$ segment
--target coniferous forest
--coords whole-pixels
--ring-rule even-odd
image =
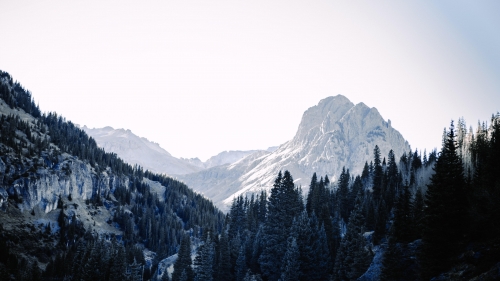
[[[467,128],[464,120],[453,121],[445,131],[440,150],[427,151],[411,150],[398,157],[392,151],[382,156],[378,146],[373,150],[372,160],[365,163],[361,175],[353,175],[346,167],[334,182],[326,176],[313,174],[306,192],[296,185],[289,171],[279,172],[270,191],[234,199],[228,213],[224,215],[207,199],[189,189],[186,185],[164,175],[159,175],[125,163],[115,154],[105,153],[84,131],[55,113],[42,113],[28,92],[5,72],[0,72],[0,97],[10,109],[20,109],[30,117],[14,112],[0,115],[0,187],[6,192],[0,192],[0,280],[238,280],[499,280],[500,267],[500,114],[493,115],[488,123],[480,123],[475,131]],[[26,217],[39,215],[39,208],[23,209],[36,195],[22,191],[45,174],[69,178],[76,172],[68,159],[90,168],[93,188],[90,196],[81,202],[69,195],[57,194],[53,212],[57,212],[57,224],[36,225],[25,222]],[[115,232],[101,231],[97,215],[105,212],[110,214],[105,223]],[[170,272],[161,266],[161,261],[174,256]],[[159,183],[166,189],[161,194],[152,190],[151,182]],[[83,209],[90,219],[83,220]],[[103,179],[112,179],[103,186]]]

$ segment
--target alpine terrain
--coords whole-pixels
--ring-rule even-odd
[[[121,158],[131,165],[138,165],[153,172],[174,176],[192,173],[217,166],[234,163],[249,155],[262,150],[234,151],[224,151],[210,158],[204,162],[197,158],[176,158],[158,144],[143,137],[139,137],[129,130],[123,129],[115,129],[109,126],[102,128],[89,128],[83,125],[82,129],[90,136],[94,139],[99,147],[110,153],[115,153]],[[265,151],[273,151],[277,147],[270,147]]]
[[[293,139],[281,145],[274,152],[262,151],[252,154],[237,162],[229,165],[215,167],[205,170],[177,177],[193,189],[212,199],[217,206],[224,209],[238,196],[258,192],[263,189],[269,190],[272,185],[277,173],[281,170],[287,170],[294,175],[295,184],[302,186],[303,191],[306,192],[313,172],[322,175],[328,175],[332,181],[339,177],[343,167],[350,170],[351,174],[360,174],[366,162],[371,162],[373,150],[377,144],[382,155],[387,155],[391,148],[397,158],[410,149],[409,144],[398,131],[391,126],[390,120],[385,121],[376,108],[371,108],[363,103],[354,104],[341,94],[323,99],[317,105],[306,110],[296,133]]]

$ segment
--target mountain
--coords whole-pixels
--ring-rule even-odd
[[[106,152],[115,153],[121,158],[132,165],[136,164],[148,170],[158,173],[163,173],[169,175],[182,175],[197,172],[206,169],[221,165],[230,164],[238,161],[243,158],[261,150],[235,151],[224,151],[214,156],[203,162],[198,158],[176,158],[158,144],[147,139],[136,135],[129,130],[121,129],[115,129],[111,127],[97,128],[91,129],[83,125],[83,130],[90,136],[94,138],[98,146],[104,149]],[[266,150],[276,149],[273,146]]]
[[[102,148],[107,152],[111,153],[115,153],[121,158],[131,165],[137,164],[148,170],[158,173],[163,173],[169,175],[179,175],[196,172],[202,170],[203,168],[173,156],[168,152],[156,143],[152,142],[145,138],[133,134],[130,130],[120,129],[115,129],[111,127],[97,128],[90,129],[85,126],[82,129],[90,136],[94,138],[98,146]]]
[[[244,158],[249,155],[261,150],[249,150],[247,151],[224,151],[210,158],[204,162],[197,158],[189,158],[191,159],[182,158],[180,159],[203,169],[208,169],[217,166],[234,163]]]
[[[409,144],[398,131],[391,126],[390,120],[385,121],[376,108],[371,108],[362,103],[354,104],[342,95],[322,99],[318,104],[306,110],[296,133],[293,139],[281,145],[274,151],[250,155],[235,163],[228,165],[215,167],[194,173],[177,177],[195,190],[210,198],[221,208],[226,208],[236,196],[270,189],[279,170],[289,170],[293,176],[296,184],[301,185],[304,192],[307,192],[310,180],[314,171],[320,176],[328,175],[333,182],[340,174],[343,167],[349,169],[352,174],[360,174],[365,163],[372,161],[375,144],[379,147],[382,155],[387,155],[391,148],[397,157],[401,156],[403,152],[410,150]]]

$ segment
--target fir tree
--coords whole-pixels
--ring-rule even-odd
[[[221,235],[220,242],[219,255],[220,255],[218,260],[219,260],[217,271],[217,277],[216,279],[220,281],[228,281],[233,280],[233,277],[231,271],[231,266],[230,247],[227,235],[225,231],[223,231]]]
[[[196,276],[195,280],[200,280],[198,281],[204,280],[209,281],[213,280],[214,253],[215,251],[213,242],[212,242],[210,234],[208,234],[204,244],[202,247],[199,247],[199,252],[195,260],[196,270]]]
[[[382,185],[383,171],[380,158],[381,156],[379,148],[377,144],[374,149],[374,156],[373,177],[373,195],[375,199],[375,200],[379,200],[381,196],[382,192]]]
[[[193,280],[193,276],[194,274],[191,265],[192,265],[191,254],[191,243],[189,235],[184,235],[181,241],[180,247],[177,259],[174,264],[174,270],[172,276],[172,281],[181,281],[184,273],[186,280]]]
[[[243,245],[240,248],[239,254],[237,259],[235,269],[236,281],[243,281],[244,278],[247,271],[246,261],[245,248]]]
[[[277,280],[281,274],[280,270],[281,262],[286,250],[287,244],[288,232],[293,222],[293,218],[303,210],[303,204],[300,197],[299,190],[294,187],[293,179],[289,172],[285,171],[283,175],[279,173],[271,192],[268,202],[268,210],[266,222],[264,224],[262,241],[263,245],[263,251],[259,259],[260,266],[263,274],[270,280]]]
[[[308,195],[306,201],[306,209],[308,214],[311,214],[313,210],[313,197],[315,197],[316,193],[316,188],[318,184],[317,176],[315,172],[312,177],[311,182],[309,186],[309,190]]]
[[[365,272],[369,265],[373,254],[367,248],[367,242],[363,235],[364,231],[363,222],[364,224],[364,219],[361,206],[361,198],[356,198],[356,205],[354,210],[351,214],[347,228],[346,233],[343,238],[338,252],[336,258],[334,269],[334,276],[335,280],[355,280]]]
[[[414,225],[412,213],[413,206],[411,200],[411,194],[409,190],[409,186],[405,185],[399,194],[397,201],[396,206],[394,213],[394,219],[391,232],[391,235],[396,242],[405,243],[411,242],[414,237],[413,225]]]
[[[452,122],[449,130],[444,141],[440,155],[434,168],[435,173],[431,178],[431,183],[428,187],[425,202],[427,206],[425,214],[423,231],[421,263],[423,270],[423,278],[427,279],[450,267],[455,256],[462,248],[462,243],[464,239],[464,227],[466,224],[466,203],[462,162],[456,152],[456,148],[454,127]]]
[[[300,257],[299,249],[297,245],[296,240],[293,236],[288,242],[287,250],[283,258],[282,265],[282,273],[281,271],[280,281],[298,281],[299,279],[300,266],[299,255]]]
[[[340,211],[340,215],[346,224],[347,224],[350,211],[349,196],[349,182],[350,178],[349,171],[348,169],[346,173],[345,167],[343,167],[341,174],[339,177],[338,184],[338,202]]]

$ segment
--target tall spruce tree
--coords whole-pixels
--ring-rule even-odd
[[[174,264],[174,270],[172,276],[172,281],[181,281],[184,277],[188,281],[194,279],[194,273],[192,268],[191,249],[191,241],[189,235],[184,235],[181,241],[180,247],[177,259]]]
[[[212,241],[211,236],[209,233],[203,245],[199,247],[197,256],[195,260],[196,269],[195,272],[196,273],[195,280],[200,281],[209,281],[213,280],[213,275],[214,259],[215,251],[214,244]]]
[[[316,195],[316,190],[318,183],[316,172],[315,174],[314,172],[309,187],[308,195],[306,199],[306,209],[308,214],[311,214],[313,210],[313,197],[317,196]]]
[[[453,121],[446,135],[441,152],[434,168],[435,173],[431,178],[425,200],[426,206],[423,232],[421,262],[423,270],[423,278],[428,279],[451,266],[452,261],[463,247],[462,242],[464,242],[464,232],[466,224],[466,200],[464,187],[465,185],[462,162],[456,152],[456,142]]]
[[[363,235],[364,231],[364,219],[362,209],[362,205],[360,195],[356,200],[356,205],[354,210],[351,214],[345,235],[342,239],[339,250],[337,254],[334,269],[334,280],[355,280],[361,276],[365,272],[369,265],[372,257],[372,254],[367,247],[368,246],[366,240]]]
[[[282,270],[280,278],[280,281],[299,281],[300,264],[299,257],[300,255],[298,246],[294,237],[291,237],[288,242],[287,250],[283,258],[282,265]]]
[[[259,260],[260,266],[263,274],[270,280],[278,280],[281,273],[280,269],[281,267],[282,258],[286,252],[288,233],[292,225],[294,217],[301,213],[304,208],[299,191],[294,185],[292,175],[286,170],[282,176],[280,171],[272,189],[271,194],[268,200],[268,207],[267,218],[264,224],[262,242],[263,246],[263,250]]]
[[[374,152],[373,178],[373,196],[375,200],[379,200],[382,194],[382,188],[383,170],[380,157],[381,157],[381,153],[379,148],[378,145],[375,145]]]
[[[349,196],[349,183],[350,179],[349,170],[345,171],[345,167],[343,167],[341,174],[339,177],[338,184],[338,203],[341,217],[344,221],[346,224],[348,221],[349,216],[351,209],[350,211]]]
[[[228,281],[233,280],[233,276],[231,270],[231,260],[230,247],[227,235],[225,231],[223,231],[220,239],[219,254],[217,272],[216,276],[217,276],[216,280],[223,281]]]
[[[307,212],[303,212],[294,219],[292,227],[290,231],[290,236],[289,240],[293,238],[294,239],[300,254],[299,259],[300,267],[300,271],[297,271],[299,280],[307,280],[314,270],[315,266],[315,254],[313,247],[313,230],[311,229],[311,225],[309,217],[307,216]],[[314,216],[314,212],[312,215]]]

